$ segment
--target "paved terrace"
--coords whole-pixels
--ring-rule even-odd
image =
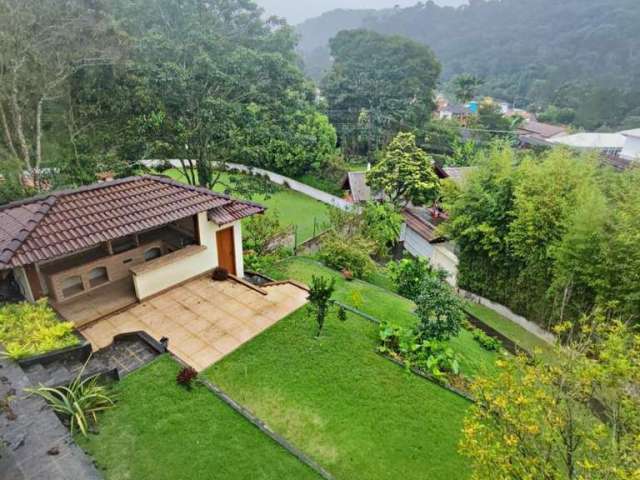
[[[296,284],[286,283],[263,287],[264,294],[235,281],[216,282],[207,277],[200,277],[141,303],[123,312],[91,324],[81,329],[82,334],[91,342],[96,351],[111,344],[115,335],[135,331],[145,331],[159,341],[163,337],[169,338],[169,350],[187,364],[200,371],[213,364],[306,303],[307,292]]]

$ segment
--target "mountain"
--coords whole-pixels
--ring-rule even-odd
[[[443,64],[443,81],[461,73],[472,73],[485,79],[484,93],[515,102],[519,106],[540,110],[553,107],[553,112],[562,112],[567,121],[586,128],[634,127],[640,125],[640,28],[640,9],[636,0],[472,0],[469,5],[456,8],[439,6],[430,1],[410,7],[381,10],[336,10],[302,23],[298,28],[301,39],[300,46],[309,75],[317,80],[330,64],[327,41],[341,29],[366,28],[385,34],[403,35],[430,46]]]
[[[319,16],[323,13],[339,8],[346,9],[375,9],[388,8],[396,6],[405,7],[414,5],[418,0],[256,0],[254,1],[264,9],[268,15],[275,15],[286,18],[290,24],[297,24],[307,19]],[[467,0],[435,0],[440,5],[458,6],[467,2]]]

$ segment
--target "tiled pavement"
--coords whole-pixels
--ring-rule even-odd
[[[199,371],[203,370],[294,311],[306,303],[307,292],[297,286],[288,283],[263,288],[269,294],[265,295],[236,282],[216,282],[206,277],[201,277],[137,305],[124,312],[89,325],[81,331],[97,350],[110,345],[117,334],[136,331],[145,331],[159,341],[163,337],[169,338],[169,350],[179,358]]]

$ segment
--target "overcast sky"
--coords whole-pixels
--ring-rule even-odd
[[[419,0],[256,0],[268,13],[284,17],[292,24],[296,24],[301,22],[308,18],[317,16],[327,11],[338,8],[351,9],[373,8],[375,9],[392,7],[396,5],[403,6],[410,6],[416,4]],[[466,0],[436,0],[436,3],[443,5],[458,5],[466,2]]]

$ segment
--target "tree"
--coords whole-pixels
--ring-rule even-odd
[[[482,79],[470,74],[461,74],[452,79],[451,82],[453,86],[455,96],[457,101],[464,104],[469,102],[476,96],[478,89],[485,83]]]
[[[309,306],[309,311],[314,314],[318,327],[316,338],[320,337],[322,330],[324,326],[325,320],[330,308],[331,298],[335,289],[335,279],[330,279],[323,277],[312,276],[311,286],[310,284],[308,299],[310,303]]]
[[[373,255],[380,257],[384,257],[388,255],[390,251],[399,241],[401,226],[404,221],[403,217],[392,204],[386,203],[368,202],[362,210],[362,236],[371,240],[375,243],[376,247]]]
[[[420,293],[416,300],[416,314],[420,320],[416,328],[416,332],[420,341],[434,340],[443,341],[458,335],[462,324],[466,318],[461,301],[449,285],[440,279],[438,274],[425,276],[421,282]]]
[[[432,97],[440,71],[440,66],[431,50],[427,47],[398,36],[386,36],[366,30],[353,30],[339,32],[330,42],[334,65],[322,82],[322,89],[327,101],[329,117],[337,130],[341,147],[346,154],[370,155],[386,144],[398,131],[424,125],[434,107]]]
[[[509,479],[535,478],[564,479],[634,479],[640,472],[640,400],[635,387],[640,384],[640,334],[619,320],[609,320],[597,310],[592,315],[583,317],[578,328],[574,328],[566,347],[556,349],[561,364],[549,365],[522,357],[501,359],[498,363],[498,374],[476,379],[471,391],[477,400],[466,419],[459,450],[472,461],[474,479],[494,478]]]
[[[434,277],[442,281],[446,280],[447,274],[444,270],[435,270],[425,258],[406,258],[399,261],[390,262],[387,267],[391,279],[397,293],[416,302],[422,291],[422,286],[423,282],[426,277]]]
[[[37,176],[45,165],[46,153],[43,149],[43,138],[45,126],[43,116],[47,102],[54,102],[63,96],[70,78],[77,72],[95,65],[111,63],[120,55],[118,37],[111,25],[109,17],[98,2],[89,3],[79,0],[71,0],[63,2],[42,2],[31,0],[0,0],[0,123],[3,145],[10,156],[21,161],[23,169],[30,172],[37,189],[41,186]]]
[[[439,186],[439,180],[433,168],[431,160],[427,154],[416,145],[415,135],[409,133],[399,133],[385,150],[381,160],[367,174],[367,182],[373,191],[382,191],[394,205],[401,207],[411,202],[415,205],[423,205],[432,203],[438,198]]]
[[[278,241],[282,239],[290,229],[283,227],[277,214],[264,214],[262,215],[255,215],[246,220],[243,230],[243,243],[245,251],[252,251],[255,255],[260,256],[265,255],[271,249],[278,246]]]

